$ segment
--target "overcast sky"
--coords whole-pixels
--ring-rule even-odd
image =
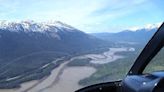
[[[140,27],[144,25],[158,23],[162,22],[164,19],[164,0],[0,0],[0,20],[19,21],[27,20],[42,21],[50,21],[57,20],[66,23],[83,31],[88,32],[116,32],[121,31],[125,29],[137,27]]]

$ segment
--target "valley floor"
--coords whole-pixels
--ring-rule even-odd
[[[17,89],[12,89],[0,90],[0,92],[72,92],[80,88],[85,87],[81,85],[80,86],[79,81],[91,76],[91,75],[97,71],[98,70],[94,67],[88,66],[68,66],[67,64],[76,59],[80,59],[91,58],[91,59],[90,63],[95,64],[104,64],[112,62],[118,59],[124,58],[124,56],[118,55],[117,55],[114,53],[125,51],[130,51],[130,48],[110,48],[109,50],[103,53],[99,54],[90,54],[79,56],[74,57],[67,61],[66,61],[52,71],[50,76],[45,77],[40,80],[37,80],[28,82],[21,84],[21,88]]]

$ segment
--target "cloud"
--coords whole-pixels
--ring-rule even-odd
[[[87,32],[91,32],[95,31],[97,32],[111,30],[115,30],[117,31],[123,29],[117,27],[122,27],[121,23],[119,24],[120,21],[124,21],[124,22],[128,23],[129,19],[125,20],[122,20],[122,18],[127,17],[133,17],[129,15],[139,11],[143,9],[143,7],[147,7],[145,3],[149,0],[123,0],[125,1],[119,0],[13,0],[0,0],[0,7],[1,5],[0,13],[0,17],[4,19],[11,20],[28,20],[43,21],[58,20],[64,22],[80,29]]]

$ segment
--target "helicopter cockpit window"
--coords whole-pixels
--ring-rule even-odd
[[[164,71],[164,48],[162,48],[158,53],[150,62],[146,67],[143,73],[151,73],[157,71]]]

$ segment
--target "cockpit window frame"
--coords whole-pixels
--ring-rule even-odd
[[[164,45],[164,22],[163,22],[159,29],[157,31],[151,39],[147,44],[140,54],[131,68],[127,75],[137,75],[142,74],[142,73],[148,64],[161,49]]]

